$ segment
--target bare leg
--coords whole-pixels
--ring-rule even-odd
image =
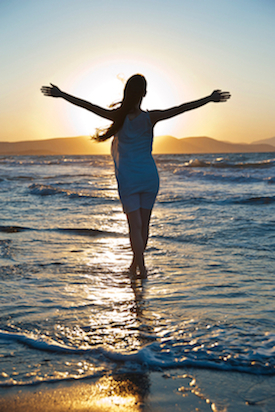
[[[141,208],[140,211],[141,211],[142,227],[142,235],[144,243],[144,252],[145,250],[147,245],[149,234],[149,229],[151,214],[152,210],[146,209]]]
[[[151,210],[141,208],[136,211],[132,212],[127,215],[129,227],[129,232],[130,240],[133,252],[133,260],[131,265],[129,269],[132,275],[135,275],[138,266],[140,271],[140,275],[143,279],[147,277],[147,272],[145,267],[144,260],[143,252],[145,251],[148,239],[149,231],[149,226],[151,214]]]
[[[129,233],[130,241],[133,253],[133,262],[130,268],[130,272],[134,273],[138,265],[141,274],[145,274],[146,269],[145,269],[143,253],[144,251],[144,243],[142,235],[142,226],[141,213],[139,208],[138,210],[131,212],[127,214],[129,229]]]

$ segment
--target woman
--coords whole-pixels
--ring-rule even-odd
[[[63,92],[57,87],[53,85],[49,87],[43,86],[41,90],[45,96],[60,97],[73,104],[84,108],[112,122],[111,126],[103,132],[97,132],[93,138],[97,141],[104,141],[114,136],[112,144],[112,154],[114,161],[119,194],[123,209],[127,217],[129,228],[129,235],[134,258],[129,269],[131,277],[135,278],[137,269],[139,269],[140,278],[147,278],[147,273],[144,261],[144,253],[147,243],[151,213],[157,194],[159,186],[159,181],[157,169],[152,154],[153,128],[157,122],[170,118],[182,113],[202,106],[211,102],[226,102],[230,97],[230,93],[217,90],[207,97],[165,110],[141,111],[142,100],[146,93],[146,79],[141,75],[137,74],[129,78],[125,86],[123,99],[118,108],[110,109],[105,109],[75,97]]]

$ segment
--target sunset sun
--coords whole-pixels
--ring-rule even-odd
[[[142,106],[143,110],[164,109],[180,103],[182,98],[179,91],[178,83],[175,85],[175,80],[181,82],[170,68],[161,67],[157,66],[157,62],[151,62],[127,58],[102,59],[96,65],[87,63],[81,67],[66,80],[63,85],[65,90],[69,90],[72,94],[107,108],[113,103],[120,102],[123,96],[123,89],[126,82],[129,77],[136,73],[144,75],[147,81],[147,93],[143,101]],[[79,110],[68,105],[62,107],[61,115],[69,125],[72,135],[86,135],[93,134],[96,128],[108,126],[108,121],[100,118],[88,112]],[[170,125],[163,123],[157,126],[156,134],[168,134]]]

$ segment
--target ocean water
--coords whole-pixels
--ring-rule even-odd
[[[275,164],[274,152],[257,154],[189,155],[155,155],[160,175],[161,187],[152,217],[150,237],[146,257],[149,274],[146,281],[131,282],[127,274],[131,259],[126,220],[118,199],[111,156],[29,156],[0,158],[0,312],[0,386],[13,386],[100,376],[115,373],[140,373],[193,367],[262,375],[275,375]]]

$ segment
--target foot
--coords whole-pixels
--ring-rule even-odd
[[[137,275],[136,277],[136,266],[132,264],[129,268],[128,270],[130,278],[132,279],[136,279]]]
[[[147,277],[147,269],[144,267],[141,271],[140,269],[140,273],[139,275],[140,279],[147,279],[148,275]]]

